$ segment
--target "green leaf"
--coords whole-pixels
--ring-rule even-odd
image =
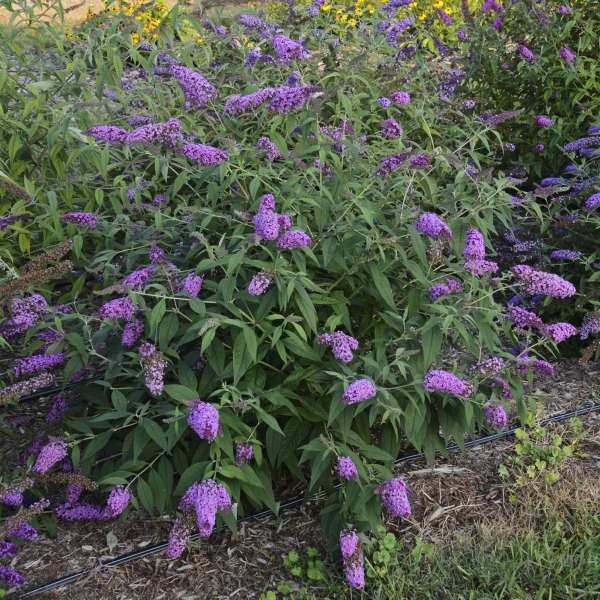
[[[173,313],[169,313],[162,321],[159,328],[159,348],[162,350],[166,350],[170,342],[175,336],[179,328],[179,323],[177,315]]]
[[[247,349],[252,359],[252,361],[256,361],[257,353],[257,346],[258,344],[256,336],[253,330],[249,327],[246,326],[242,329]]]
[[[295,299],[296,303],[311,331],[316,333],[317,327],[317,316],[316,311],[310,297],[303,286],[299,281],[295,280]]]
[[[388,279],[380,270],[378,266],[374,264],[369,265],[372,278],[376,288],[382,298],[390,307],[396,309],[395,302],[394,302],[392,289]]]
[[[154,507],[154,500],[152,490],[146,481],[140,477],[137,483],[137,494],[143,506],[150,515],[154,514],[153,513]]]
[[[180,496],[195,482],[199,481],[203,478],[206,467],[206,463],[202,462],[203,463],[195,463],[186,468],[182,474],[173,493],[176,496]]]
[[[161,321],[166,311],[166,303],[164,297],[154,306],[151,312],[149,322],[151,330],[156,330],[157,326]]]
[[[185,386],[177,384],[168,384],[164,386],[164,390],[169,396],[175,400],[182,401],[188,401],[193,400],[198,398],[198,392]]]
[[[235,339],[233,349],[233,366],[234,384],[237,384],[241,377],[243,376],[252,360],[246,345],[246,339],[243,330],[238,333]]]
[[[167,439],[165,433],[162,429],[157,423],[152,420],[147,418],[140,419],[140,420],[146,432],[153,441],[160,447],[164,450],[168,449]]]

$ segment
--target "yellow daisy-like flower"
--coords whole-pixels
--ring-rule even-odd
[[[321,10],[326,12],[330,10],[332,6],[333,5],[323,5],[321,8]]]

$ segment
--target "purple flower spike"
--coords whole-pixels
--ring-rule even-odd
[[[171,65],[170,72],[178,81],[184,93],[186,107],[202,108],[207,105],[208,100],[216,97],[217,92],[214,86],[198,73],[187,67],[180,65]]]
[[[435,239],[441,238],[452,239],[452,233],[446,224],[436,215],[432,213],[422,213],[414,224],[416,230],[421,233]]]
[[[364,559],[362,547],[360,544],[356,531],[352,530],[342,530],[340,533],[340,548],[343,558],[345,575],[347,580],[354,589],[362,589],[365,583],[364,578]]]
[[[272,280],[272,273],[263,269],[256,275],[252,279],[248,287],[248,292],[250,295],[257,296],[262,294],[266,291],[270,284]]]
[[[38,455],[35,463],[32,469],[32,471],[44,474],[55,464],[67,456],[67,446],[65,442],[60,440],[50,442],[43,447]]]
[[[492,427],[496,429],[501,429],[505,427],[507,423],[507,416],[505,411],[502,406],[495,406],[489,403],[484,409],[485,416]]]
[[[485,259],[485,248],[483,235],[477,230],[468,228],[465,240],[465,244],[463,252],[463,257],[467,259]]]
[[[277,238],[276,244],[278,248],[287,249],[293,249],[299,247],[312,247],[312,239],[304,232],[300,230],[290,230],[287,231]]]
[[[569,338],[578,334],[578,329],[569,323],[557,323],[545,327],[544,332],[547,336],[551,338],[557,344]]]
[[[576,288],[569,282],[555,274],[535,270],[531,267],[527,265],[516,265],[510,269],[518,277],[525,288],[525,290],[529,295],[541,294],[557,298],[564,298],[572,296],[576,293]]]
[[[351,405],[375,397],[376,393],[377,393],[376,388],[370,380],[366,379],[360,379],[350,384],[342,396],[342,399],[346,405]]]
[[[358,472],[354,463],[350,457],[339,456],[337,464],[333,469],[338,472],[339,476],[347,480],[358,480],[359,476]]]
[[[117,485],[111,492],[107,500],[107,505],[105,513],[107,518],[114,518],[123,512],[128,505],[132,497],[132,493],[129,488],[126,488],[122,485]]]
[[[97,226],[98,222],[98,217],[92,213],[70,212],[62,215],[60,219],[62,222],[74,224],[83,227],[87,226],[93,229]]]
[[[253,445],[249,443],[237,443],[235,453],[235,466],[242,466],[248,463],[252,458],[254,452]]]
[[[411,515],[411,509],[407,495],[407,488],[403,479],[399,478],[394,478],[385,482],[379,489],[383,504],[388,513],[393,516],[406,518]]]
[[[396,139],[403,134],[402,126],[393,119],[388,119],[381,122],[383,126],[381,132],[381,136]]]
[[[473,387],[470,382],[464,381],[452,373],[442,370],[431,370],[424,376],[424,389],[430,393],[438,392],[454,394],[467,397],[471,395],[473,391]]]
[[[205,439],[210,443],[216,438],[219,426],[219,413],[217,409],[210,404],[199,401],[196,401],[196,404],[190,408],[189,415],[187,421],[190,427],[197,433],[200,438]]]
[[[118,127],[101,125],[89,128],[85,133],[93,137],[98,141],[104,141],[114,146],[124,144],[125,140],[129,133],[127,130]]]
[[[332,334],[326,333],[320,335],[317,339],[317,344],[325,344],[331,347],[335,358],[343,362],[347,363],[351,361],[353,357],[352,350],[356,350],[358,347],[358,341],[354,338],[341,331],[336,331]]]
[[[536,123],[541,127],[551,127],[554,125],[554,121],[548,117],[546,116],[540,115],[536,115],[535,118]]]
[[[411,100],[410,96],[407,92],[401,91],[397,91],[390,94],[390,99],[395,103],[399,105],[406,105],[410,104]]]
[[[200,144],[188,144],[178,148],[178,152],[187,158],[194,161],[200,165],[206,166],[217,165],[221,164],[225,160],[227,160],[229,156],[228,152],[214,147]]]
[[[281,34],[278,34],[273,37],[273,46],[281,62],[287,63],[294,59],[301,60],[309,54],[307,50],[304,49],[301,42],[295,42],[286,36]]]

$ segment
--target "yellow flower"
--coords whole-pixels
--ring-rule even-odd
[[[330,5],[324,5],[320,8],[323,9],[321,10],[326,12],[330,10],[332,6]]]

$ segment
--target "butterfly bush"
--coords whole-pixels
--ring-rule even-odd
[[[430,460],[456,431],[445,431],[448,423],[463,423],[465,433],[507,426],[507,414],[523,414],[530,400],[531,382],[553,375],[554,367],[536,354],[579,352],[578,339],[591,360],[600,331],[592,278],[600,259],[592,241],[598,218],[598,100],[584,87],[567,82],[597,79],[594,57],[584,43],[575,44],[564,23],[576,20],[575,31],[593,32],[574,6],[570,12],[486,0],[481,11],[435,6],[422,15],[408,0],[392,0],[371,14],[356,15],[356,6],[333,16],[320,1],[307,8],[290,5],[281,20],[243,14],[225,29],[215,22],[204,25],[207,43],[172,36],[167,51],[156,41],[127,52],[110,47],[122,64],[122,82],[113,90],[95,88],[97,81],[114,81],[114,63],[105,61],[105,30],[94,31],[89,49],[66,40],[73,77],[32,112],[10,78],[7,95],[24,122],[23,147],[37,148],[36,163],[15,171],[12,134],[0,131],[0,158],[16,182],[0,180],[0,195],[14,208],[0,218],[0,256],[15,258],[0,267],[0,334],[19,350],[0,378],[0,403],[8,405],[45,386],[97,377],[75,388],[82,402],[56,397],[46,419],[63,432],[76,469],[46,435],[26,449],[32,475],[68,476],[63,502],[52,507],[59,518],[106,520],[139,505],[151,514],[177,511],[166,554],[180,557],[194,531],[208,537],[220,520],[228,523],[262,505],[277,511],[275,492],[282,481],[332,491],[322,505],[324,536],[339,545],[347,580],[358,590],[365,585],[362,542],[381,517],[410,517],[409,489],[393,470],[398,449],[413,444]],[[105,505],[86,502],[83,474],[114,482]],[[74,237],[68,264],[35,262],[36,253],[61,243],[65,234]],[[57,115],[71,95],[78,103],[67,128],[49,129]],[[3,512],[28,499],[18,487],[5,487],[0,495]],[[92,76],[97,103],[90,108],[74,85]],[[102,453],[86,452],[93,438],[102,441]],[[15,549],[0,545],[3,564]],[[180,22],[176,16],[160,25],[166,31]],[[22,538],[36,534],[14,523]],[[557,92],[549,106],[544,90]]]

